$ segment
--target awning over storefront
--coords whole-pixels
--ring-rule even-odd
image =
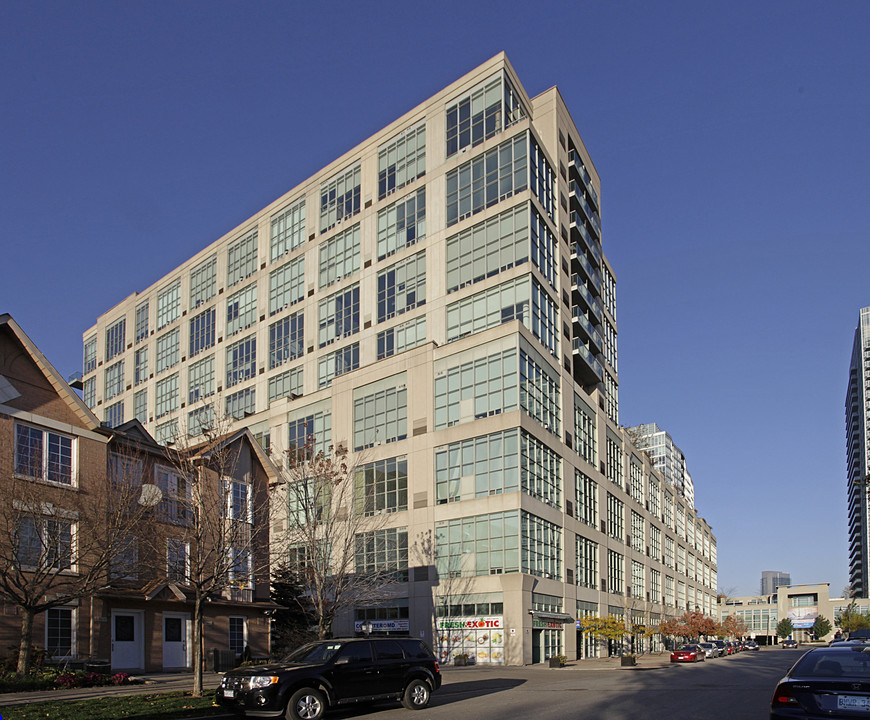
[[[555,613],[542,611],[530,610],[528,614],[532,615],[533,619],[548,622],[562,623],[566,624],[575,622],[575,619],[571,615],[564,613]]]

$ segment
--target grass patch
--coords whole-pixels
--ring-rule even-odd
[[[223,708],[213,706],[212,691],[207,691],[205,697],[195,698],[186,693],[165,693],[145,695],[117,696],[101,698],[36,703],[4,707],[2,711],[2,720],[44,720],[48,718],[63,718],[67,720],[172,720],[195,717],[206,717],[210,715],[224,715],[228,712]]]

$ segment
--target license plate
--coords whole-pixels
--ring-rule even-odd
[[[225,698],[234,698],[235,692],[233,689],[224,689],[223,694]]]
[[[840,695],[837,698],[837,708],[840,709],[870,711],[870,697],[862,696]]]

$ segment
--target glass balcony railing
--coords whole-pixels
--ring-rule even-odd
[[[587,191],[592,197],[596,207],[600,207],[598,196],[592,185],[591,177],[578,154],[572,149],[569,153],[569,163],[573,166],[580,177]]]
[[[600,241],[590,233],[585,224],[582,214],[572,211],[570,215],[570,221],[585,242],[597,265],[601,266],[601,258]]]
[[[582,327],[587,336],[597,349],[603,350],[603,344],[601,335],[591,322],[580,309],[577,305],[572,308],[573,320]]]
[[[575,258],[588,277],[599,293],[601,292],[601,277],[597,270],[593,267],[583,252],[577,252],[575,247]]]
[[[600,304],[597,298],[595,298],[586,286],[581,283],[576,283],[575,288],[579,293],[585,303],[593,313],[599,324],[602,322],[602,312]]]
[[[600,363],[591,352],[579,338],[575,338],[573,342],[573,350],[575,354],[581,356],[599,380],[603,380],[603,369]]]

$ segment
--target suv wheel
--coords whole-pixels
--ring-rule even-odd
[[[424,680],[416,679],[410,682],[405,689],[402,699],[402,704],[408,709],[415,710],[422,709],[428,706],[430,699],[430,689],[428,684]]]
[[[285,718],[288,720],[320,720],[324,714],[325,708],[325,700],[323,694],[319,691],[312,688],[302,688],[294,693],[288,702]]]

